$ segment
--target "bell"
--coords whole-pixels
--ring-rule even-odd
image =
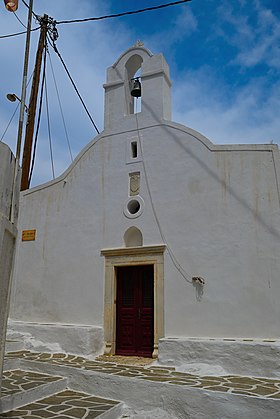
[[[131,90],[131,94],[133,97],[137,97],[137,98],[141,96],[141,84],[138,78],[136,79],[132,79],[131,82],[132,86]]]

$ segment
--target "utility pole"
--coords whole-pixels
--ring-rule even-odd
[[[40,30],[40,34],[37,51],[32,85],[29,104],[28,109],[29,109],[26,127],[25,136],[22,164],[21,190],[25,190],[29,188],[29,181],[30,167],[32,148],[33,137],[37,103],[39,85],[43,52],[46,45],[46,41],[48,21],[48,15],[45,14],[42,18],[40,22],[41,27]]]
[[[20,109],[20,113],[18,127],[17,139],[16,156],[15,169],[13,183],[13,194],[11,206],[10,211],[10,218],[12,223],[16,222],[17,214],[17,209],[18,205],[17,201],[18,199],[17,184],[17,180],[20,175],[20,166],[19,168],[20,160],[21,148],[23,127],[24,121],[24,115],[26,94],[28,67],[29,56],[30,44],[31,28],[33,7],[33,0],[29,0],[29,5],[26,40],[24,62],[23,69],[22,88],[21,92]]]

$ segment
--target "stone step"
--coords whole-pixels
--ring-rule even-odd
[[[0,414],[0,419],[3,419],[11,417],[18,417],[26,419],[30,417],[42,418],[68,418],[70,419],[85,418],[116,419],[120,417],[123,412],[123,405],[121,402],[93,396],[93,395],[69,389],[65,389],[64,391],[49,396],[8,412]]]
[[[0,403],[0,413],[11,411],[28,404],[33,403],[40,399],[50,396],[65,389],[67,386],[68,379],[65,377],[48,375],[31,371],[18,370],[5,371],[3,374]]]
[[[251,419],[262,419],[268,417],[272,419],[279,419],[280,403],[280,380],[268,378],[230,375],[224,376],[203,376],[176,371],[174,367],[168,367],[152,365],[148,367],[120,364],[113,362],[103,362],[69,354],[58,353],[54,354],[25,351],[10,353],[6,356],[12,361],[19,361],[22,368],[40,372],[69,377],[68,386],[78,391],[96,395],[101,398],[108,398],[112,400],[122,400],[128,407],[138,410],[151,410],[160,408],[176,416],[194,418],[201,417]]]

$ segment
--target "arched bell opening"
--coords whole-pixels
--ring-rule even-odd
[[[129,58],[125,66],[126,70],[126,78],[125,85],[127,109],[127,115],[133,114],[141,112],[141,98],[142,94],[141,83],[141,69],[143,58],[136,54]]]
[[[131,227],[125,232],[124,237],[124,241],[125,247],[132,247],[143,246],[143,236],[140,230],[137,228],[133,226],[134,227]]]
[[[141,111],[141,102],[142,92],[141,73],[141,67],[135,74],[133,78],[131,79],[130,84],[130,93],[134,100],[133,99],[134,114],[142,112]]]

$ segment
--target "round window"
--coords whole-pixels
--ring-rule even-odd
[[[133,215],[137,213],[140,209],[141,207],[139,202],[135,199],[130,201],[129,201],[127,205],[128,212]]]
[[[135,218],[141,215],[143,211],[144,207],[144,203],[143,199],[139,196],[131,198],[129,198],[126,202],[126,203],[124,207],[124,213],[126,217],[131,218]]]

